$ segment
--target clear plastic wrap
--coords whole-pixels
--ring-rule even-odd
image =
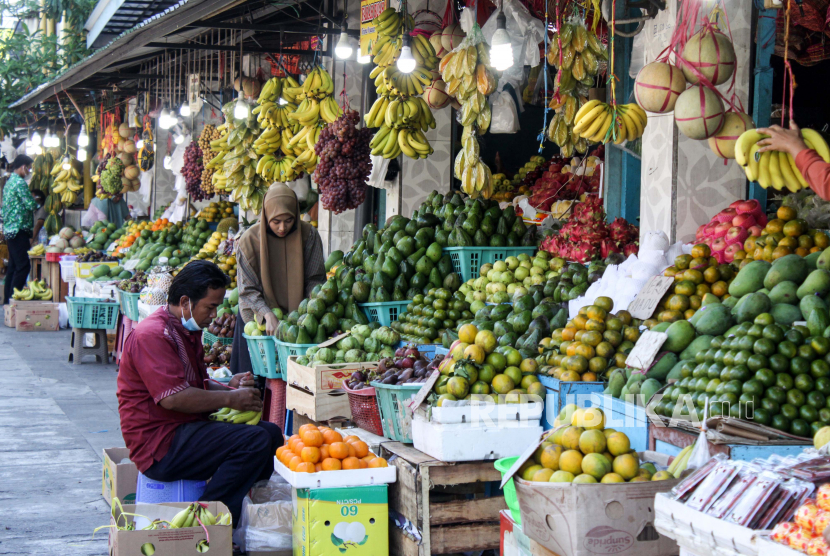
[[[292,499],[291,486],[278,475],[274,474],[269,481],[262,481],[255,484],[248,495],[243,499],[241,516],[237,528],[234,532],[233,539],[243,552],[272,552],[292,549]]]
[[[735,461],[725,461],[716,465],[707,475],[694,491],[689,499],[686,503],[687,506],[698,511],[706,512],[710,506],[714,503],[729,486],[738,473],[739,467]],[[704,468],[708,467],[708,462],[702,467]]]

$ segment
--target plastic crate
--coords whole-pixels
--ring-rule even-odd
[[[523,253],[531,256],[536,252],[537,248],[532,246],[526,247],[445,247],[444,251],[449,253],[455,271],[461,278],[462,282],[479,277],[479,270],[482,265],[488,263],[493,263],[498,260],[503,260],[510,256],[516,256]]]
[[[113,302],[109,302],[104,298],[91,298],[67,296],[66,299],[69,323],[73,328],[96,329],[115,329],[117,325],[117,320],[119,313],[119,305]]]
[[[420,354],[428,358],[429,359],[433,359],[436,354],[438,348],[442,348],[441,344],[412,344],[418,350]],[[397,348],[403,347],[408,347],[411,342],[401,341],[393,347]]]
[[[48,262],[58,262],[60,261],[63,254],[61,253],[51,253],[47,252],[46,254],[45,252],[45,260]]]
[[[375,387],[364,388],[359,390],[350,390],[344,381],[342,388],[347,393],[352,417],[351,420],[359,427],[378,436],[383,436],[383,428],[380,416]]]
[[[412,300],[403,301],[364,303],[358,303],[358,305],[371,322],[377,322],[384,326],[390,326],[392,322],[397,321],[399,316],[405,311],[407,306]]]
[[[233,341],[233,337],[226,338],[217,336],[207,331],[208,330],[203,330],[203,337],[202,335],[203,344],[208,345],[212,345],[218,342],[223,345],[232,345]]]
[[[135,293],[123,291],[119,289],[118,292],[120,308],[122,313],[128,318],[133,321],[139,321],[139,316],[138,303],[140,296],[140,292]]]
[[[198,501],[201,497],[206,488],[206,481],[186,480],[181,480],[169,482],[154,481],[143,474],[139,472],[138,476],[136,492],[136,503],[152,503],[191,502]]]
[[[66,256],[59,261],[60,267],[61,277],[62,281],[69,283],[75,281],[75,256]]]
[[[521,525],[520,507],[518,501],[513,477],[504,485],[503,492],[504,498],[510,512],[513,520],[517,525]],[[519,456],[513,456],[496,460],[494,463],[495,468],[500,472],[503,478],[517,460]]]
[[[392,440],[407,443],[413,443],[412,436],[411,413],[408,409],[407,405],[413,395],[420,390],[423,384],[387,385],[374,381],[370,383],[375,389],[383,431],[383,436]]]
[[[260,376],[271,379],[284,379],[284,375],[278,366],[275,339],[271,336],[250,336],[243,333],[243,337],[247,340],[248,348],[254,374]]]
[[[309,348],[316,346],[318,344],[298,344],[288,343],[277,340],[275,340],[278,357],[278,363],[281,377],[284,381],[288,362],[288,358],[292,356],[304,356]]]

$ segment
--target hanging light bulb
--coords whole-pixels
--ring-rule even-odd
[[[159,116],[158,123],[159,127],[166,130],[173,126],[172,125],[169,120],[170,120],[170,115],[166,105],[162,110]]]
[[[86,161],[87,157],[87,153],[86,149],[83,149],[83,148],[78,150],[77,155],[77,161],[82,162]]]
[[[234,110],[234,119],[248,119],[249,108],[248,104],[244,100],[242,91],[240,92]]]
[[[190,117],[191,113],[191,109],[190,108],[189,103],[186,102],[182,104],[180,108],[179,113],[182,117]]]
[[[40,146],[35,146],[34,150],[34,154],[38,156],[42,155],[43,153],[43,148]]]
[[[136,144],[136,148],[140,150],[141,149],[144,147],[144,140],[140,138]]]
[[[89,144],[89,137],[85,129],[85,125],[82,125],[77,141],[78,146],[82,148],[86,148]]]
[[[174,143],[178,145],[181,145],[184,141],[184,136],[181,134],[176,134],[174,137]]]
[[[65,155],[62,160],[62,169],[65,170],[70,170],[71,168],[71,164],[69,155]]]
[[[492,45],[490,51],[490,57],[491,63],[497,71],[503,71],[513,66],[514,61],[512,47],[509,35],[506,30],[506,17],[502,9],[497,17],[497,28],[492,38]]]
[[[397,62],[397,67],[402,73],[409,74],[416,68],[416,61],[413,56],[411,50],[411,38],[409,34],[404,34],[403,39],[403,44],[400,56]]]
[[[172,156],[168,154],[164,157],[163,161],[163,165],[164,169],[171,170]]]
[[[353,50],[348,33],[348,26],[344,18],[341,28],[341,32],[339,40],[335,48],[335,53],[338,59],[347,59],[353,54]]]
[[[31,138],[31,142],[33,146],[37,146],[41,145],[42,139],[41,135],[36,131],[35,131]]]

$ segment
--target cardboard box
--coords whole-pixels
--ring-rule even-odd
[[[131,461],[120,463],[124,458],[129,458],[129,450],[125,447],[103,449],[102,495],[108,503],[112,504],[112,498],[116,497],[124,504],[135,504],[137,487],[138,471],[136,465]]]
[[[59,328],[59,316],[58,304],[50,301],[17,301],[12,303],[14,304],[14,317],[15,327],[17,331],[29,332],[36,331],[57,331]]]
[[[386,485],[324,489],[294,489],[292,495],[294,499],[293,534],[295,554],[306,556],[327,556],[343,553],[353,556],[369,556],[389,554],[388,496]]]
[[[660,535],[655,527],[655,494],[669,491],[677,484],[677,480],[632,483],[582,484],[529,482],[514,475],[521,465],[530,458],[542,441],[541,436],[538,442],[531,444],[504,476],[502,485],[513,476],[521,511],[522,529],[526,535],[559,556],[591,556],[606,554],[621,556],[663,556],[678,553],[677,545],[671,538]],[[641,462],[650,461],[659,466],[667,466],[670,462],[670,456],[653,452],[641,452]]]
[[[200,541],[209,539],[209,553],[225,556],[232,555],[232,527],[228,525],[215,525],[206,527],[208,535],[201,526],[176,529],[140,530],[123,531],[110,527],[109,544],[110,556],[133,556],[141,554],[153,554],[157,556],[199,556],[203,553],[196,548]],[[152,520],[162,515],[148,515],[148,508],[159,507],[166,507],[178,510],[187,508],[190,503],[166,503],[158,504],[123,505],[124,514],[138,513]],[[115,507],[111,519],[112,526],[119,520],[120,525],[134,522],[135,518],[130,515],[122,515],[121,510]],[[208,510],[214,515],[230,512],[222,502],[207,502]],[[153,545],[153,552],[148,551],[145,545],[149,543]]]
[[[341,388],[344,381],[348,379],[355,370],[372,370],[377,367],[377,363],[351,363],[324,365],[319,365],[313,368],[297,364],[297,356],[293,356],[288,359],[286,375],[287,388],[286,395],[286,408],[297,412],[315,421],[325,421],[336,417],[351,418],[351,413],[348,396]]]
[[[6,305],[4,311],[4,320],[5,326],[11,328],[15,328],[15,309],[14,305],[15,301],[13,301]]]
[[[531,550],[531,544],[533,541],[523,533],[521,526],[515,523],[512,518],[509,510],[500,510],[500,554],[504,556],[539,556]]]

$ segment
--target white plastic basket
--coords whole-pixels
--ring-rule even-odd
[[[61,273],[61,277],[62,281],[69,283],[75,281],[75,272],[74,265],[76,257],[64,257],[59,261]]]

